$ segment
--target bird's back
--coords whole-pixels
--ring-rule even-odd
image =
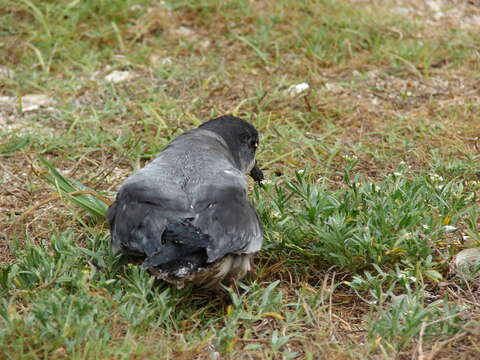
[[[171,143],[150,163],[128,178],[121,188],[120,192],[132,187],[143,187],[148,190],[151,196],[161,196],[163,200],[168,199],[175,203],[172,207],[186,210],[190,207],[195,189],[203,184],[213,181],[219,171],[234,170],[233,160],[229,154],[227,146],[220,136],[208,130],[194,129],[179,136]]]

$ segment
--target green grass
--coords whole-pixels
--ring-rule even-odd
[[[353,359],[462,358],[475,357],[480,341],[476,275],[456,271],[453,258],[462,249],[479,245],[478,176],[478,135],[480,131],[478,97],[478,31],[464,26],[472,9],[460,10],[438,20],[421,1],[414,7],[396,2],[304,1],[289,0],[271,1],[70,1],[0,0],[0,65],[15,72],[0,79],[0,357],[9,359],[66,358],[70,359],[111,358]],[[179,291],[153,279],[140,268],[112,255],[109,246],[109,232],[102,216],[122,180],[154,157],[172,138],[212,117],[231,112],[252,122],[262,134],[258,160],[268,180],[264,187],[251,186],[251,195],[265,228],[265,242],[252,275],[239,284],[240,292],[227,288],[222,296],[187,288]],[[22,95],[46,94],[52,101],[40,109],[26,112]],[[110,83],[104,78],[114,71],[128,71],[134,76],[126,82]],[[311,89],[297,96],[288,96],[287,88],[306,81]]]

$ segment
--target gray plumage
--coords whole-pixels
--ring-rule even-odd
[[[258,145],[258,133],[252,125],[234,116],[225,116],[208,121],[197,128],[184,133],[171,142],[152,162],[128,178],[120,188],[115,203],[109,208],[108,213],[114,251],[144,259],[142,264],[158,277],[182,287],[186,281],[208,287],[215,286],[222,281],[230,281],[243,277],[250,269],[250,257],[261,249],[263,236],[261,224],[255,210],[247,198],[247,185],[245,174],[249,173],[259,183],[264,177],[255,162],[255,152]]]

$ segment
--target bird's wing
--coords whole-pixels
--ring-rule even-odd
[[[133,180],[125,183],[120,190],[114,204],[109,208],[107,216],[111,228],[113,249],[128,254],[142,256],[149,256],[161,249],[162,235],[166,226],[171,220],[188,216],[188,207],[184,193],[178,192],[177,196],[171,192],[172,188],[167,186],[162,187],[143,181],[140,176],[138,181]]]
[[[213,181],[196,189],[196,195],[198,200],[195,204],[195,210],[196,214],[192,224],[209,236],[210,240],[207,250],[208,262],[213,262],[228,254],[245,254],[258,252],[262,246],[263,234],[261,224],[257,213],[247,198],[245,177],[241,172],[235,169],[218,172]]]

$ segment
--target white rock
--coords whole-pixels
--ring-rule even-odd
[[[441,10],[441,5],[439,1],[432,0],[428,0],[427,2],[426,0],[426,4],[432,11],[436,12],[440,12]]]
[[[118,71],[116,70],[105,76],[104,80],[111,83],[118,83],[126,81],[131,79],[135,76],[132,72],[128,71]]]
[[[308,90],[310,87],[308,83],[302,83],[294,85],[293,85],[288,88],[286,92],[287,92],[287,94],[291,96],[295,96],[300,94]]]
[[[461,251],[456,255],[454,260],[456,268],[460,271],[464,270],[468,270],[469,267],[476,266],[480,265],[480,246],[475,248],[471,248],[465,249]]]
[[[25,112],[33,111],[38,109],[41,107],[45,107],[50,105],[54,102],[53,101],[50,97],[45,94],[30,94],[22,97],[22,111]]]
[[[0,104],[5,105],[9,105],[16,102],[15,101],[16,97],[4,96],[0,96]]]
[[[176,36],[183,37],[193,37],[196,35],[194,31],[193,30],[189,28],[184,26],[179,26],[181,27],[171,30],[171,34]]]
[[[44,94],[29,94],[22,97],[20,102],[17,97],[3,96],[0,97],[0,105],[7,106],[13,108],[21,104],[21,110],[24,112],[28,112],[37,110],[41,107],[46,107],[54,103],[54,102],[48,95]]]
[[[344,91],[344,88],[341,86],[337,84],[333,83],[326,83],[325,86],[326,89],[334,93],[335,94],[340,93]]]
[[[447,225],[443,227],[443,229],[445,232],[449,232],[457,230],[457,228],[455,226]]]

